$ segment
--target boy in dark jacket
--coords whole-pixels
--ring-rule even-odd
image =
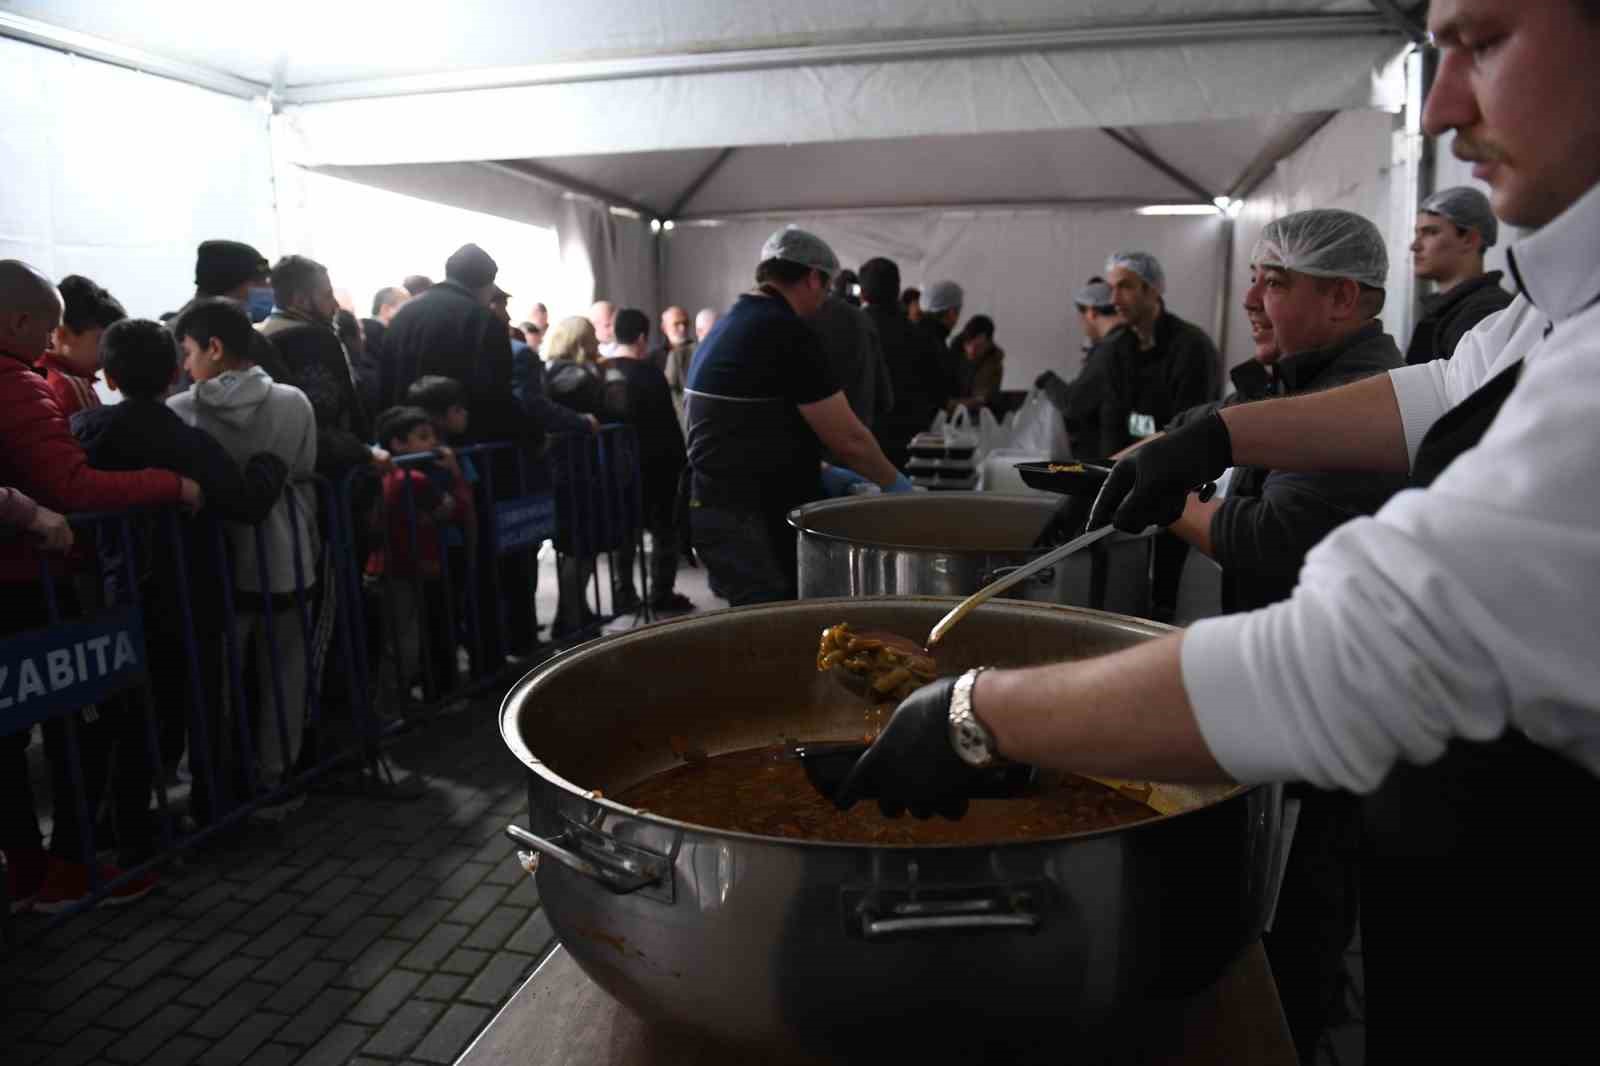
[[[167,328],[151,320],[122,320],[106,330],[101,342],[101,365],[109,388],[123,393],[123,402],[78,413],[71,424],[95,469],[128,470],[152,466],[175,470],[199,483],[210,506],[193,520],[159,515],[142,524],[139,548],[140,597],[144,608],[151,693],[160,721],[162,757],[172,763],[181,755],[187,724],[196,820],[203,823],[213,815],[210,771],[216,767],[221,670],[222,589],[231,572],[223,554],[219,520],[255,524],[264,519],[279,497],[288,468],[275,454],[259,453],[242,470],[212,436],[184,422],[162,399],[176,379],[179,361],[176,343]],[[119,748],[114,786],[119,802],[118,844],[124,863],[141,862],[155,846],[155,835],[147,811],[154,776],[145,743]],[[186,570],[186,595],[180,592],[179,555]],[[129,706],[129,717],[142,714],[142,708]]]

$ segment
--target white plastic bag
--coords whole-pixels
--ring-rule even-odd
[[[1071,449],[1064,422],[1056,408],[1039,389],[1030,392],[1021,409],[1017,412],[1010,444],[1011,449],[1044,456],[1053,461],[1071,459]]]

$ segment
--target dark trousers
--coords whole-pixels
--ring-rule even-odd
[[[1290,797],[1300,800],[1300,812],[1284,874],[1273,928],[1263,938],[1284,1011],[1301,1062],[1313,1063],[1320,1038],[1333,1016],[1344,990],[1345,972],[1343,956],[1354,935],[1359,914],[1360,892],[1361,802],[1354,795],[1299,786],[1291,788]]]
[[[1151,584],[1152,617],[1160,621],[1169,622],[1175,614],[1184,563],[1189,550],[1189,544],[1170,533],[1164,532],[1155,536],[1152,543]]]
[[[690,511],[694,547],[708,573],[712,587],[735,607],[797,598],[798,587],[795,533],[779,515],[776,519],[756,511],[698,505]]]
[[[676,527],[670,520],[648,527],[653,549],[649,555],[649,596],[654,599],[669,595],[674,589],[678,567],[678,537]],[[637,594],[634,578],[634,568],[636,560],[636,546],[634,541],[629,540],[622,544],[613,556],[615,569],[617,590],[625,596],[629,593]]]

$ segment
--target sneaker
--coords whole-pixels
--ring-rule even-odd
[[[50,857],[45,851],[38,849],[13,849],[5,852],[8,898],[10,902],[10,913],[15,914],[28,909],[34,902],[46,878]]]
[[[54,914],[67,909],[87,899],[91,893],[89,869],[85,864],[69,862],[52,856],[44,882],[33,902],[33,909],[44,914]],[[153,873],[145,872],[118,886],[100,901],[104,905],[117,906],[131,903],[149,894],[160,883]],[[112,864],[101,864],[98,870],[101,885],[124,876],[124,870]]]
[[[652,598],[651,605],[652,611],[658,614],[675,614],[692,612],[698,608],[689,598],[680,593],[673,591],[665,595]]]

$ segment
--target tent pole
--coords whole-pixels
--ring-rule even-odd
[[[1217,302],[1214,312],[1214,339],[1221,363],[1219,370],[1225,377],[1227,370],[1227,352],[1230,322],[1233,312],[1232,286],[1234,265],[1234,219],[1225,213],[1221,219],[1221,271],[1217,292]]]
[[[1166,161],[1131,134],[1111,127],[1100,127],[1102,132],[1164,175],[1181,185],[1202,202],[1211,202],[1215,194]]]
[[[0,10],[0,37],[9,38],[179,82],[188,85],[247,100],[266,96],[270,86],[220,71],[170,58],[107,39],[57,26]]]

